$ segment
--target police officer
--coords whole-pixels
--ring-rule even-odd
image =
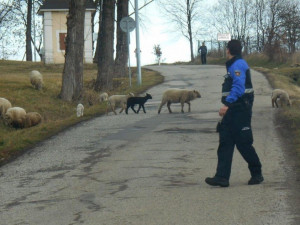
[[[216,173],[214,177],[205,179],[205,182],[210,185],[215,186],[228,187],[231,169],[234,147],[236,146],[240,153],[247,163],[251,174],[251,178],[248,182],[249,185],[259,184],[264,180],[261,169],[261,164],[258,156],[253,146],[253,137],[251,127],[252,108],[254,97],[254,93],[251,80],[250,70],[245,60],[241,56],[242,47],[240,41],[236,40],[232,40],[228,42],[226,54],[227,53],[228,60],[226,63],[227,72],[222,88],[222,102],[224,106],[220,108],[219,113],[223,120],[218,124],[217,129],[219,133],[219,145],[217,153],[218,157],[218,161]]]

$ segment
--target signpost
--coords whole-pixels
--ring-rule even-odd
[[[120,22],[120,26],[122,30],[123,31],[127,33],[127,37],[128,53],[128,62],[129,76],[130,88],[131,86],[131,76],[130,59],[130,35],[129,33],[135,29],[136,25],[135,21],[130,17],[123,17]]]
[[[135,12],[136,28],[136,51],[137,67],[137,73],[138,85],[141,85],[142,81],[141,77],[141,73],[140,56],[140,46],[139,29],[139,15],[138,0],[135,0]]]
[[[218,33],[217,36],[217,40],[219,41],[223,41],[224,45],[223,58],[225,55],[225,48],[226,44],[225,44],[226,42],[231,40],[231,34],[229,33],[225,33],[221,34],[223,33]]]
[[[218,33],[217,36],[218,41],[230,41],[231,39],[231,34],[230,33],[226,33],[222,34],[223,33]]]

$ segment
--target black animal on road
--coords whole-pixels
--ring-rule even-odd
[[[152,99],[152,96],[150,94],[146,93],[146,96],[142,97],[129,97],[127,100],[127,107],[125,112],[127,113],[125,114],[128,114],[128,110],[130,106],[131,108],[135,113],[139,113],[139,112],[142,106],[144,113],[146,113],[144,105],[148,99]],[[134,107],[137,103],[139,106],[138,110],[136,111],[134,108]]]

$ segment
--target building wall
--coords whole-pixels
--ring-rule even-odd
[[[52,35],[52,13],[50,12],[45,12],[44,15],[43,20],[44,18],[44,33],[43,37],[44,41],[44,60],[46,64],[50,63],[54,63],[53,56],[53,49],[52,44],[53,46]]]
[[[68,13],[69,12],[52,12],[52,25],[53,23],[52,30],[53,49],[53,53],[54,63],[64,63],[65,61],[65,57],[64,59],[65,52],[64,50],[60,50],[59,45],[59,33],[67,33],[67,28],[66,21],[67,21],[66,17]]]
[[[68,12],[66,11],[64,12],[44,12],[44,36],[45,62],[46,64],[51,63],[57,63],[57,64],[65,62],[65,50],[60,50],[60,46],[59,44],[60,40],[59,33],[67,33],[67,24],[66,26],[67,19],[66,19]],[[91,12],[92,11],[87,11],[85,15],[85,19],[84,24],[85,24],[84,33],[84,41],[85,39],[84,48],[84,63],[93,63],[93,58],[92,35]]]

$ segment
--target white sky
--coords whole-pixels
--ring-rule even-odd
[[[140,26],[140,38],[141,60],[141,65],[154,64],[156,58],[153,52],[153,46],[159,44],[162,52],[162,58],[163,62],[168,63],[173,63],[179,61],[190,61],[190,49],[189,42],[186,38],[181,35],[177,33],[170,32],[169,26],[171,26],[160,12],[159,5],[154,1],[141,10],[142,16],[146,15],[146,19],[142,22],[144,23]],[[136,58],[134,52],[135,48],[135,37],[136,35],[135,30],[131,34],[130,55],[132,64],[130,65],[135,66],[136,64]],[[201,4],[203,5],[203,10],[207,9],[211,5],[218,0],[203,0]],[[196,55],[197,44],[197,40],[194,40],[194,54]],[[133,15],[132,18],[136,18]]]

